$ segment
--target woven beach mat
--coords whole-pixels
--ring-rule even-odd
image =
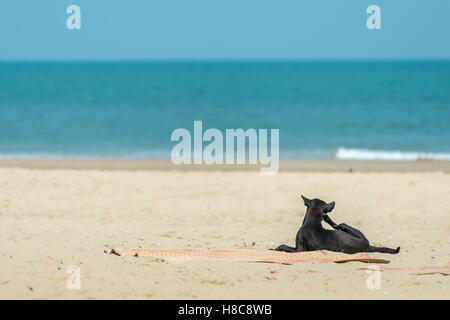
[[[255,262],[277,263],[284,264],[318,263],[331,262],[341,263],[353,261],[357,261],[367,263],[389,263],[389,260],[371,258],[366,253],[348,254],[326,251],[314,251],[290,253],[270,250],[242,249],[225,250],[203,249],[168,249],[164,250],[158,249],[146,249],[114,248],[110,253],[118,255],[130,255],[138,257],[152,257],[161,259],[165,261],[178,263],[192,261],[200,261],[204,262],[211,261]]]
[[[380,267],[380,270],[387,271],[397,271],[406,272],[413,275],[422,275],[439,274],[447,276],[450,275],[450,261],[446,261],[435,265],[416,268],[403,268],[383,267],[385,266]]]

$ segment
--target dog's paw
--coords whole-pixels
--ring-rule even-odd
[[[397,247],[395,251],[396,254],[400,252],[400,247]]]

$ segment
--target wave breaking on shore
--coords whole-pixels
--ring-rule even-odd
[[[450,160],[450,153],[430,153],[416,152],[392,151],[380,150],[358,149],[346,148],[340,147],[336,153],[335,158],[339,160],[374,160],[397,161],[405,161],[428,160]]]

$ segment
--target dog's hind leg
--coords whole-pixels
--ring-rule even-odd
[[[291,252],[295,252],[297,251],[296,248],[285,245],[281,245],[276,248],[272,250],[278,251]]]
[[[381,247],[369,246],[369,252],[377,252],[384,253],[395,254],[399,253],[400,249],[400,247],[398,247],[395,249],[393,249],[385,247]]]
[[[323,215],[323,221],[329,224],[332,228],[336,229],[336,228],[338,225],[332,221],[332,219],[327,215]]]
[[[366,238],[362,232],[344,223],[338,225],[334,228],[337,230],[340,230],[349,234],[356,237],[366,241],[369,243],[368,239]]]

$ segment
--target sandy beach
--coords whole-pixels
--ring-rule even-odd
[[[179,170],[162,161],[14,160],[0,160],[0,299],[289,299],[449,299],[450,277],[442,275],[411,275],[404,272],[382,271],[380,290],[369,290],[366,284],[368,265],[359,262],[288,265],[235,262],[196,262],[175,264],[150,258],[139,258],[108,254],[113,247],[227,249],[249,248],[268,249],[283,243],[292,245],[305,211],[299,194],[336,202],[336,207],[330,215],[337,224],[344,222],[363,231],[373,245],[402,247],[399,255],[374,254],[370,256],[391,259],[390,267],[423,267],[450,260],[450,187],[449,162],[429,161],[403,162],[302,162],[282,163],[280,173],[267,177],[254,170]],[[82,287],[77,291],[66,288],[67,268],[72,265],[80,266]]]

